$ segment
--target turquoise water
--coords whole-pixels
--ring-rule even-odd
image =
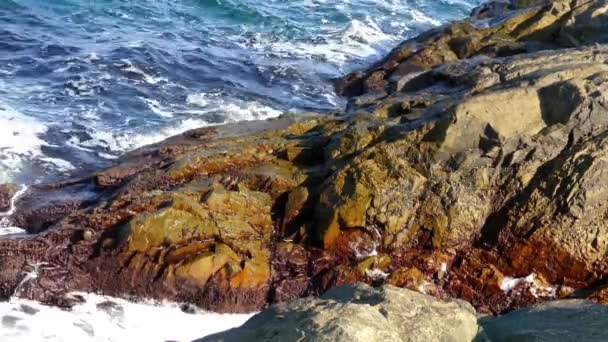
[[[344,101],[333,94],[331,79],[372,63],[401,41],[433,26],[465,16],[481,0],[300,0],[296,1],[212,0],[0,0],[0,182],[30,183],[73,174],[81,174],[108,165],[123,152],[194,127],[232,121],[249,120],[276,116],[283,112],[336,110],[344,107]]]

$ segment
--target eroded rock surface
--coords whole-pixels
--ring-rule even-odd
[[[235,312],[257,310],[268,304],[323,293],[332,287],[357,282],[404,287],[442,298],[464,298],[482,312],[499,313],[553,298],[587,297],[604,303],[608,268],[608,50],[606,43],[607,0],[492,2],[475,10],[471,19],[432,30],[399,46],[387,59],[367,71],[347,76],[340,84],[341,93],[353,96],[347,113],[305,114],[271,120],[198,129],[127,154],[114,167],[85,178],[58,184],[33,186],[19,201],[11,222],[28,230],[30,236],[0,238],[0,297],[16,295],[68,306],[75,299],[65,295],[72,290],[101,291],[110,294],[186,301],[212,310]],[[23,278],[35,270],[38,277]]]
[[[409,290],[390,286],[375,288],[362,284],[333,288],[319,299],[308,298],[275,305],[252,318],[241,327],[204,338],[198,342],[225,341],[341,341],[345,342],[356,341],[364,342],[381,341],[437,341],[468,342],[473,340],[478,334],[477,318],[474,309],[466,302],[454,300],[443,301]]]

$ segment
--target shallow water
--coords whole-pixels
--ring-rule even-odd
[[[68,174],[81,174],[106,165],[123,152],[164,138],[194,127],[225,122],[275,117],[282,112],[309,110],[322,111],[343,109],[343,100],[335,96],[330,80],[349,71],[368,65],[404,39],[434,25],[463,16],[482,0],[267,0],[2,0],[0,4],[0,182],[31,183],[42,180],[49,181]]]

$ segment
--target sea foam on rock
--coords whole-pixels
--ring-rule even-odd
[[[352,98],[347,113],[285,115],[276,119],[196,129],[126,154],[111,168],[82,179],[33,186],[18,202],[11,221],[34,235],[0,239],[0,297],[12,296],[28,265],[49,264],[19,292],[19,296],[69,307],[66,292],[85,291],[187,302],[219,312],[252,312],[271,304],[324,293],[333,287],[358,282],[407,288],[441,298],[457,297],[469,301],[478,311],[497,314],[544,301],[582,295],[603,303],[608,296],[604,287],[608,271],[608,164],[608,60],[606,0],[493,2],[477,10],[470,19],[434,29],[402,44],[373,68],[344,77],[337,89]]]

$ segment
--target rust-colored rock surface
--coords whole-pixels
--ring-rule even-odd
[[[277,119],[197,129],[127,154],[113,167],[84,178],[57,184],[32,186],[18,201],[11,223],[26,229],[31,235],[0,237],[0,298],[16,295],[62,305],[72,304],[71,290],[98,291],[114,295],[186,301],[219,312],[255,311],[270,303],[325,293],[330,287],[362,281],[374,285],[391,284],[443,298],[455,297],[467,300],[482,312],[499,313],[549,299],[587,296],[604,303],[608,268],[608,91],[607,1],[494,1],[475,10],[470,19],[433,30],[403,44],[370,70],[349,75],[337,83],[339,92],[352,97],[346,113],[287,115]],[[36,268],[39,277],[22,283],[25,271]]]

